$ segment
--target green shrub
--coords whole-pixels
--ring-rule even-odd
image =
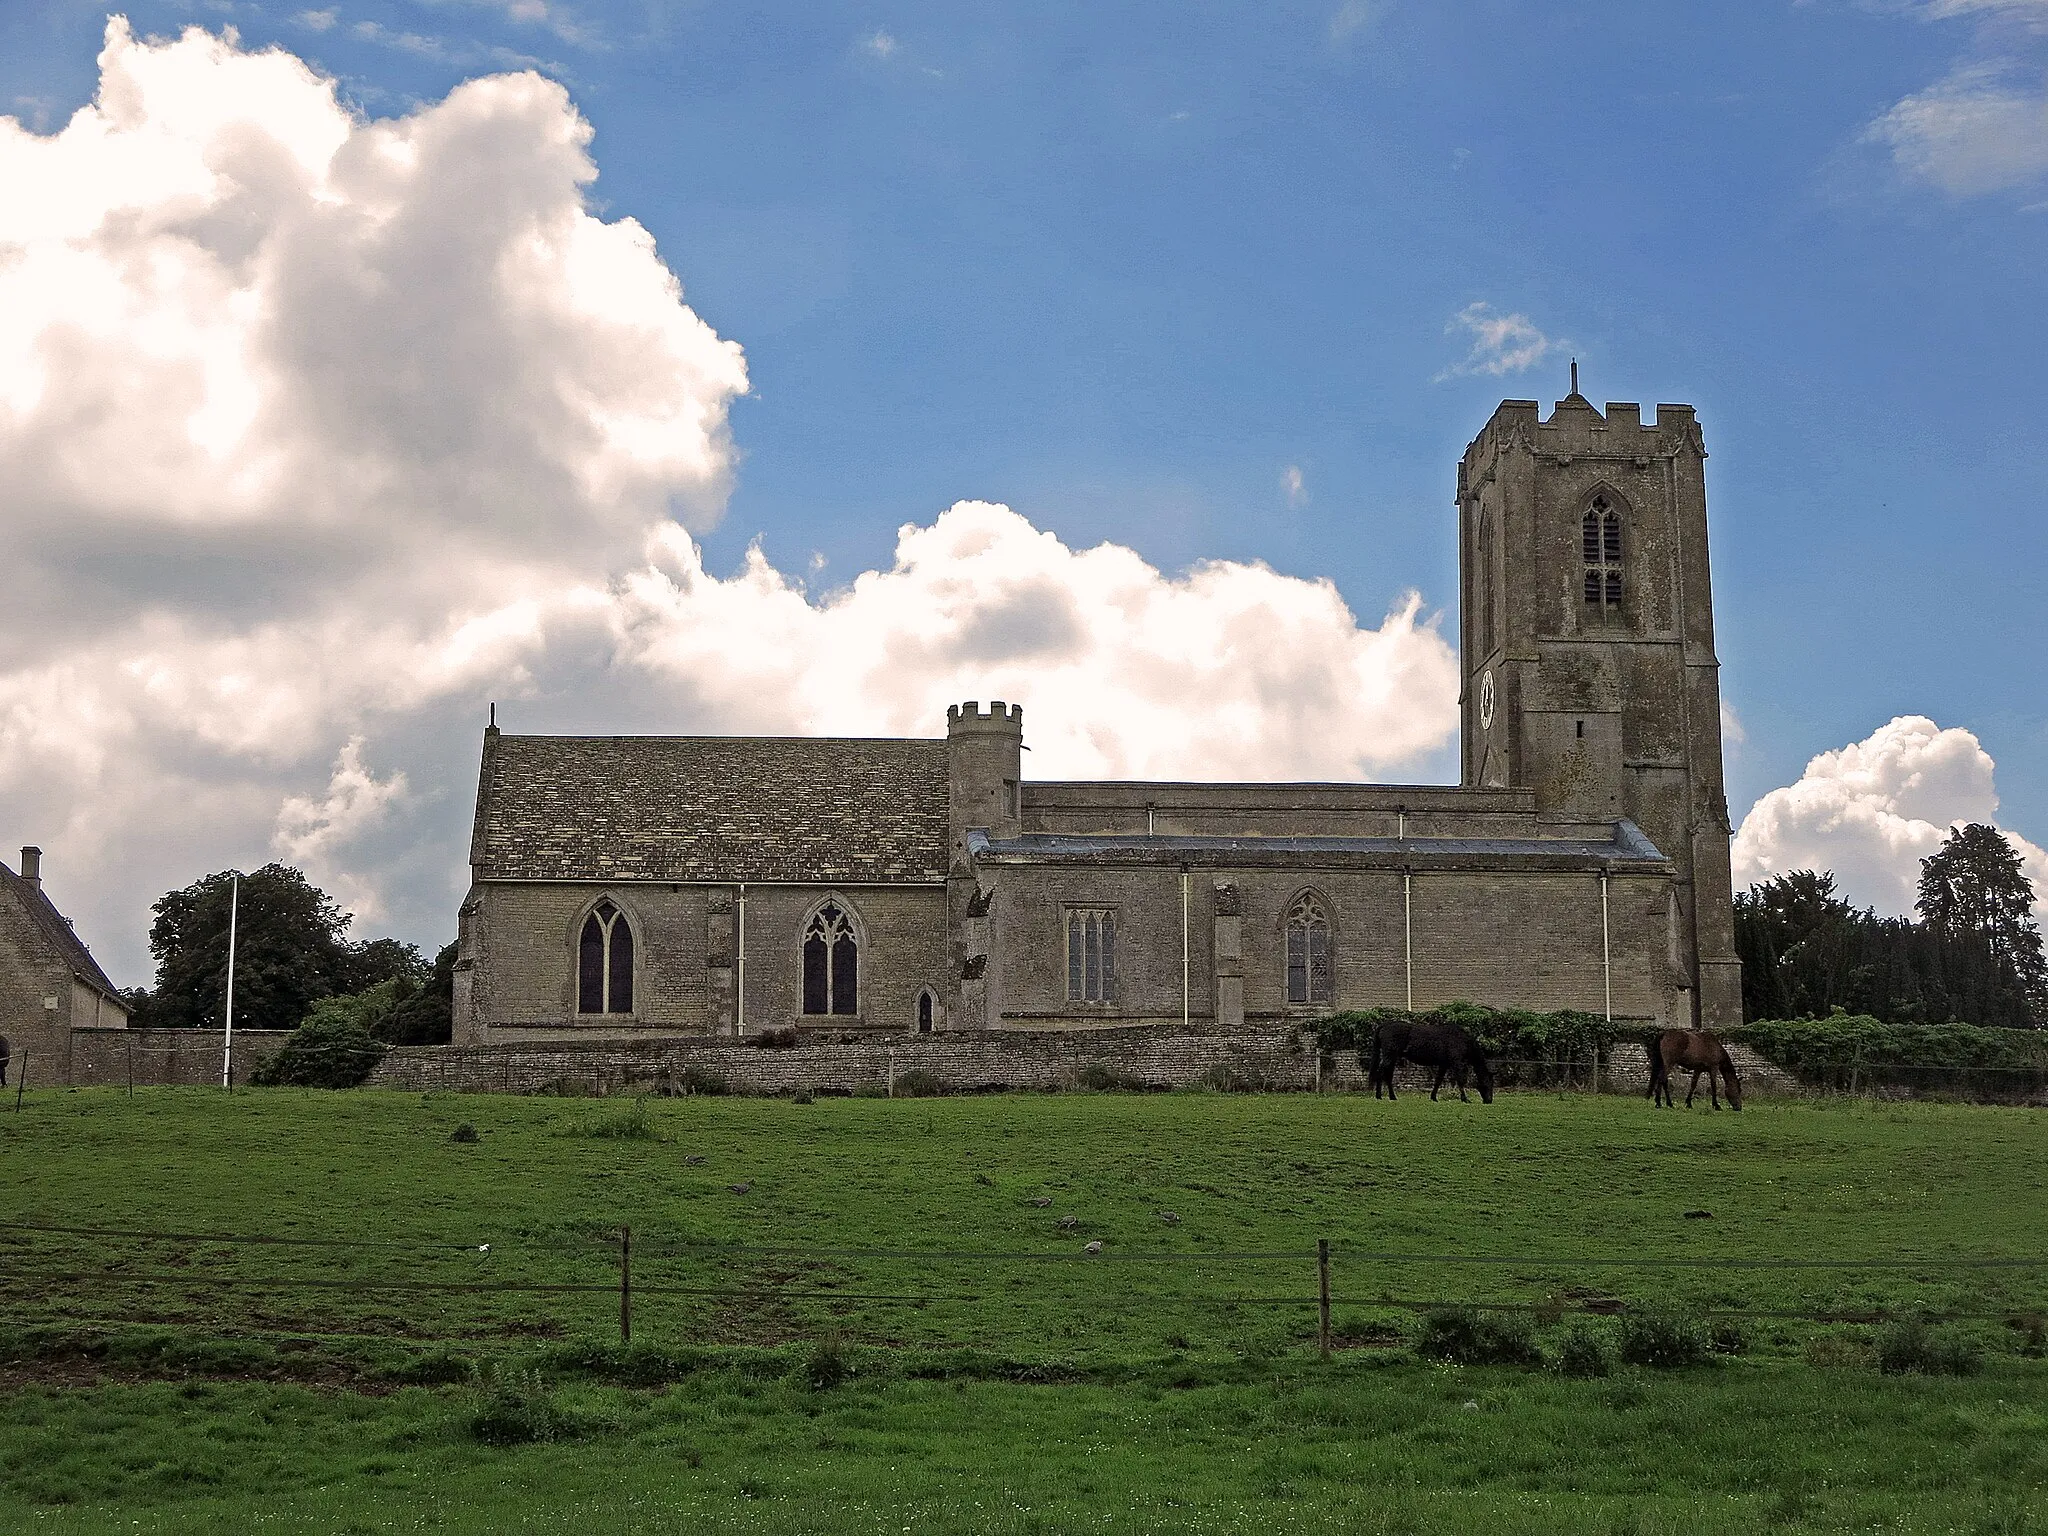
[[[1349,1049],[1368,1055],[1379,1026],[1397,1022],[1458,1026],[1469,1032],[1494,1063],[1498,1082],[1518,1086],[1588,1086],[1596,1063],[1604,1067],[1607,1050],[1618,1041],[1640,1041],[1648,1026],[1645,1021],[1615,1020],[1571,1010],[1543,1013],[1512,1009],[1499,1010],[1456,1001],[1427,1011],[1386,1008],[1338,1013],[1303,1027],[1323,1054]]]
[[[1875,1361],[1885,1374],[1972,1375],[1982,1366],[1982,1350],[1975,1342],[1952,1327],[1933,1327],[1917,1319],[1889,1323],[1879,1331],[1875,1343]]]
[[[1887,1085],[1974,1095],[2028,1095],[2048,1087],[2048,1032],[1947,1023],[1938,1025],[1889,1023],[1865,1016],[1838,1014],[1822,1020],[1758,1021],[1724,1033],[1815,1088],[1832,1091]]]
[[[599,1139],[657,1141],[667,1140],[666,1133],[654,1119],[646,1096],[634,1096],[624,1110],[616,1109],[589,1113],[567,1123],[563,1129],[563,1134]]]
[[[1425,1313],[1415,1351],[1424,1358],[1464,1365],[1541,1363],[1541,1354],[1534,1340],[1532,1323],[1526,1313],[1481,1312],[1466,1308],[1444,1308]]]
[[[1580,1378],[1596,1378],[1608,1376],[1613,1368],[1615,1349],[1610,1331],[1601,1325],[1581,1317],[1567,1323],[1556,1340],[1553,1364],[1562,1375]]]
[[[818,1390],[828,1390],[841,1384],[852,1372],[852,1367],[841,1341],[836,1334],[828,1334],[815,1342],[810,1351],[804,1365],[804,1378],[811,1387]]]
[[[476,1378],[476,1367],[471,1358],[444,1347],[437,1347],[410,1357],[382,1374],[389,1380],[415,1385],[445,1385]]]
[[[1129,1086],[1123,1076],[1113,1067],[1103,1061],[1090,1061],[1085,1063],[1076,1071],[1074,1080],[1077,1087],[1085,1090],[1101,1092],[1122,1090]]]
[[[944,1096],[948,1091],[947,1085],[935,1072],[922,1068],[913,1068],[896,1077],[893,1087],[893,1096],[903,1098],[924,1098]]]
[[[1746,1354],[1749,1348],[1749,1338],[1747,1332],[1738,1320],[1724,1318],[1715,1321],[1708,1326],[1708,1345],[1715,1354],[1734,1356]]]
[[[497,1363],[485,1375],[473,1378],[472,1400],[467,1428],[474,1439],[486,1444],[506,1446],[553,1441],[570,1437],[576,1426],[538,1372]]]
[[[1807,1340],[1802,1351],[1806,1365],[1821,1369],[1861,1369],[1873,1363],[1874,1355],[1870,1345],[1860,1337],[1841,1333],[1815,1335]]]
[[[382,1060],[386,1048],[344,1010],[329,1008],[337,999],[317,1004],[305,1023],[292,1033],[280,1050],[259,1064],[251,1074],[251,1082],[262,1086],[303,1086],[341,1089],[359,1086]]]
[[[672,1080],[671,1093],[686,1095],[724,1096],[729,1092],[729,1082],[725,1076],[693,1064],[688,1066]]]
[[[1259,1092],[1270,1091],[1274,1085],[1272,1077],[1255,1066],[1235,1063],[1216,1063],[1205,1070],[1197,1080],[1198,1086],[1221,1092]]]
[[[1700,1324],[1675,1314],[1663,1312],[1624,1313],[1620,1327],[1620,1356],[1626,1363],[1654,1368],[1683,1368],[1703,1364],[1710,1357],[1711,1342],[1708,1330]]]

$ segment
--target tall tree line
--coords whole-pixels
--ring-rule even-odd
[[[1872,910],[1856,908],[1836,894],[1834,876],[1822,871],[1795,871],[1755,885],[1736,897],[1736,939],[1743,965],[1744,1011],[1749,1019],[1824,1017],[1836,1009],[1898,1023],[1962,1022],[2005,1027],[2048,1027],[2048,963],[2032,912],[2034,894],[2017,853],[1995,827],[1975,824],[1954,828],[1940,849],[1922,862],[1916,918],[1879,918]]]

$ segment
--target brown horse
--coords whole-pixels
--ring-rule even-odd
[[[1670,1079],[1672,1069],[1691,1070],[1692,1076],[1685,1105],[1690,1109],[1702,1073],[1707,1076],[1714,1110],[1722,1108],[1716,1084],[1725,1085],[1731,1108],[1742,1110],[1741,1087],[1731,1056],[1716,1034],[1704,1031],[1672,1030],[1663,1032],[1649,1043],[1650,1096],[1655,1104],[1670,1108],[1674,1102]]]

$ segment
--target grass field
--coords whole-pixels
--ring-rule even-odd
[[[0,1126],[0,1350],[13,1390],[0,1405],[0,1527],[57,1530],[874,1530],[2038,1530],[2048,1463],[2048,1367],[2038,1359],[2048,1268],[1944,1268],[1939,1260],[2038,1257],[2048,1246],[2048,1117],[2000,1108],[1756,1101],[1743,1114],[1651,1110],[1639,1100],[1506,1093],[1492,1107],[1346,1096],[1078,1095],[907,1101],[692,1099],[653,1104],[310,1092],[33,1092]],[[1735,1313],[1748,1353],[1682,1372],[1626,1367],[1603,1379],[1416,1360],[1411,1305],[1452,1299],[1530,1305],[1546,1340],[1559,1313],[1588,1306]],[[1967,1379],[1882,1376],[1870,1365],[1867,1326],[1766,1314],[1961,1313],[1985,1363]],[[1337,1358],[1316,1358],[1316,1240],[1332,1243]],[[483,1444],[477,1428],[505,1400],[540,1418],[541,1444]],[[618,1344],[618,1228],[634,1229],[633,1346]],[[1710,1267],[1720,1260],[1906,1260],[1894,1268]],[[169,1234],[151,1238],[30,1231],[21,1224]]]

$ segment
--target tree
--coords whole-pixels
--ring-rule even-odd
[[[372,1028],[379,1038],[398,1045],[443,1044],[451,1039],[454,966],[458,945],[452,942],[439,950],[426,983],[398,1001],[392,1011]]]
[[[1887,1022],[1937,1024],[1958,1020],[1993,1026],[2024,1026],[2034,1021],[2025,998],[1983,934],[1963,927],[1947,934],[1933,925],[1857,909],[1837,895],[1832,874],[1796,870],[1749,888],[1735,899],[1736,943],[1742,961],[1745,1014],[1748,1019],[1825,1017],[1836,1011],[1867,1015]]]
[[[235,970],[235,1020],[239,1027],[295,1030],[322,999],[373,996],[368,1017],[384,1019],[437,985],[437,975],[415,946],[387,938],[352,945],[344,936],[352,918],[298,870],[275,862],[240,877]],[[164,896],[155,905],[149,944],[158,965],[154,991],[130,994],[137,1026],[218,1029],[223,1023],[230,906],[234,872],[224,870]],[[429,1020],[415,1023],[407,1036],[432,1027]]]
[[[1917,907],[1925,926],[1947,945],[1988,950],[1991,974],[1980,979],[1990,989],[2013,992],[2034,1024],[2048,1023],[2048,958],[2044,958],[2042,937],[2032,915],[2034,892],[2017,851],[1995,827],[1974,823],[1952,829],[1939,851],[1923,860]]]

